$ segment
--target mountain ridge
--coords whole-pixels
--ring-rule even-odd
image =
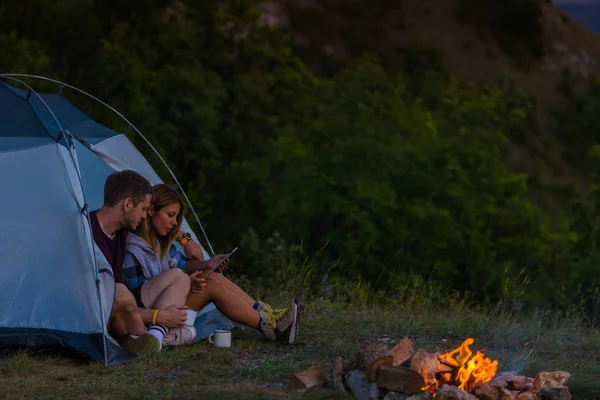
[[[279,1],[262,5],[262,23],[287,28],[299,49],[312,48],[313,53],[318,52],[340,64],[352,64],[362,56],[353,46],[351,40],[363,42],[363,52],[372,51],[386,61],[393,63],[399,50],[412,43],[419,43],[436,49],[441,55],[441,62],[448,73],[464,81],[493,81],[508,78],[533,95],[537,128],[527,136],[527,145],[512,144],[507,156],[521,170],[535,177],[545,186],[561,187],[570,186],[580,193],[586,193],[590,183],[580,178],[572,166],[562,160],[565,147],[555,134],[557,127],[554,111],[565,99],[561,92],[566,84],[574,93],[580,93],[588,89],[596,80],[600,64],[600,42],[598,34],[569,15],[568,10],[590,8],[583,5],[557,5],[547,0],[535,0],[540,12],[538,21],[529,21],[540,25],[543,54],[539,57],[524,57],[523,67],[501,48],[500,43],[485,26],[475,26],[460,20],[461,9],[468,0],[384,0],[368,3],[354,2],[354,9],[338,0],[318,2],[307,0]],[[302,23],[302,19],[312,21],[314,26]],[[311,62],[318,69],[323,62]]]

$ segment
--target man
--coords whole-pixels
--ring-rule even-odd
[[[134,354],[161,351],[163,341],[181,340],[184,336],[176,328],[171,330],[170,337],[166,327],[157,323],[154,310],[139,308],[134,297],[124,284],[123,269],[128,231],[135,231],[147,214],[152,198],[152,187],[146,179],[134,171],[127,170],[113,173],[106,180],[104,190],[104,205],[98,210],[90,213],[90,220],[94,241],[112,268],[116,285],[115,298],[109,319],[108,328],[112,335],[118,338],[124,349]],[[169,314],[184,320],[186,317],[185,307],[172,305],[169,309]],[[147,331],[145,323],[152,323]],[[189,334],[184,339],[191,340]]]

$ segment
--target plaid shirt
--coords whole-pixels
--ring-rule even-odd
[[[149,278],[145,277],[142,269],[136,257],[129,251],[126,254],[122,273],[124,278],[124,283],[131,291],[139,287],[149,280]],[[178,251],[175,246],[171,246],[169,253],[167,256],[170,268],[178,268],[185,271],[186,266],[188,259],[185,255]]]

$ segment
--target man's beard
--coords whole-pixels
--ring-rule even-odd
[[[139,221],[134,220],[133,215],[133,211],[125,213],[124,228],[130,231],[135,232],[136,228],[139,223]]]

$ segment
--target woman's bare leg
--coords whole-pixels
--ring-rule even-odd
[[[147,308],[162,309],[166,309],[174,305],[183,305],[190,290],[190,280],[189,276],[179,269],[175,268],[171,268],[148,281],[142,286],[141,295],[142,301]]]
[[[187,298],[186,305],[195,310],[198,311],[205,307],[208,303],[213,302],[219,311],[228,318],[234,321],[255,329],[259,326],[260,318],[259,313],[250,305],[228,289],[217,279],[210,276],[207,280],[206,285],[200,293],[190,293]]]
[[[218,273],[214,273],[210,276],[212,276],[222,284],[226,288],[238,297],[247,304],[253,307],[256,301],[253,299],[244,291],[222,274]]]

